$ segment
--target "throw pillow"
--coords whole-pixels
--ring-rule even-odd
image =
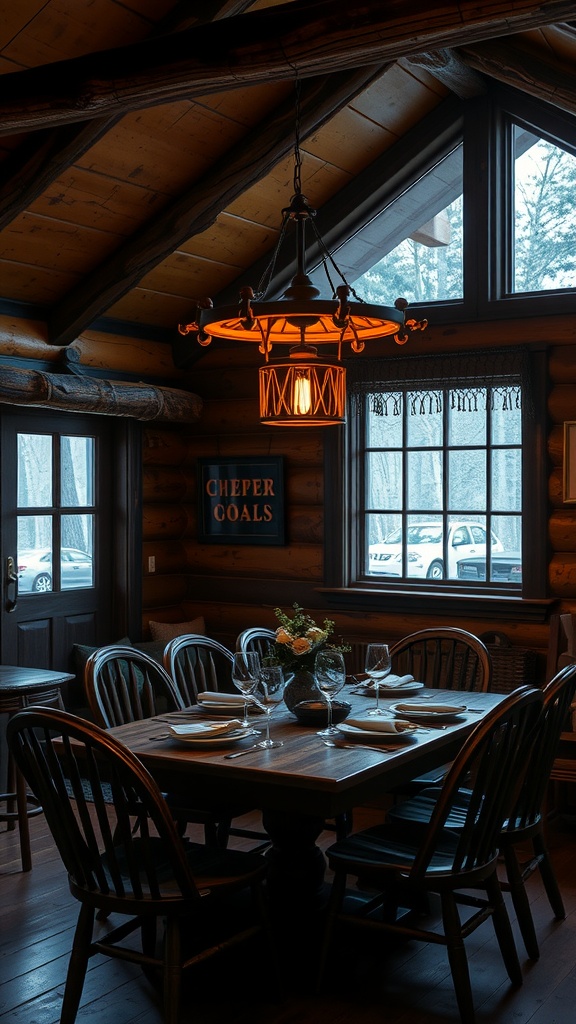
[[[166,623],[154,621],[149,622],[150,633],[153,641],[157,641],[166,644],[170,641],[184,634],[197,634],[206,635],[205,617],[201,616],[188,622],[172,623]]]

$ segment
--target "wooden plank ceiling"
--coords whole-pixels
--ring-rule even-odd
[[[576,3],[482,0],[429,4],[427,0],[370,0],[362,4],[261,0],[204,0],[203,4],[167,0],[23,0],[3,6],[0,40],[0,310],[32,314],[46,323],[46,338],[55,345],[68,345],[102,318],[133,325],[169,341],[178,322],[186,322],[194,300],[210,294],[215,300],[240,279],[256,285],[253,275],[275,248],[282,213],[293,191],[294,103],[296,74],[301,84],[302,190],[319,212],[320,229],[336,238],[339,224],[320,222],[323,204],[338,209],[337,197],[414,129],[426,134],[426,125],[444,104],[464,101],[502,81],[572,113],[576,112]]]

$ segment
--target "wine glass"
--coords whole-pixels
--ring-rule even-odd
[[[254,691],[258,683],[260,670],[260,659],[258,654],[254,652],[238,652],[234,654],[232,669],[232,679],[236,688],[244,695],[244,718],[241,724],[244,728],[250,725],[248,718],[249,697]]]
[[[390,673],[391,665],[389,646],[385,644],[369,644],[366,651],[365,672],[370,677],[376,692],[376,706],[366,713],[371,716],[383,715],[386,713],[379,707],[380,685],[383,679]]]
[[[329,736],[339,732],[332,722],[332,699],[342,688],[345,682],[346,674],[344,659],[341,652],[325,649],[317,653],[315,660],[315,674],[317,685],[325,696],[328,708],[328,718],[327,727],[318,734],[322,736]]]
[[[282,702],[285,684],[282,666],[262,666],[260,672],[256,690],[256,694],[259,704],[264,708],[266,715],[266,738],[258,742],[258,747],[269,748],[279,747],[284,744],[280,741],[273,741],[270,737],[270,717],[275,708]]]

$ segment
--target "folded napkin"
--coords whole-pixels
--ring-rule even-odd
[[[410,701],[405,703],[398,703],[394,705],[394,711],[399,713],[408,715],[416,713],[419,714],[456,714],[465,711],[466,707],[462,705],[436,704],[428,701],[419,703]]]
[[[358,731],[358,733],[368,731],[372,732],[399,733],[408,730],[413,730],[414,726],[409,722],[396,719],[379,718],[374,716],[369,718],[348,718],[345,724],[346,732]]]
[[[240,720],[228,720],[224,722],[214,723],[195,722],[178,725],[169,725],[169,730],[170,734],[176,737],[185,737],[190,738],[194,737],[203,738],[208,738],[214,736],[224,735],[230,732],[238,730],[243,726]]]
[[[234,706],[243,707],[245,700],[242,695],[212,691],[204,691],[197,694],[197,702],[200,704],[224,704],[228,706]]]
[[[400,676],[394,674],[390,674],[380,683],[382,689],[393,688],[399,688],[408,684],[409,683],[414,682],[414,676],[410,673]]]

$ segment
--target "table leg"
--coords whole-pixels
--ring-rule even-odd
[[[300,914],[303,907],[308,911],[318,907],[322,901],[325,866],[325,857],[315,841],[324,829],[324,820],[320,817],[301,814],[263,810],[263,826],[274,844],[266,855],[268,866],[267,884],[271,905],[279,904],[285,909],[293,909],[295,914]]]

